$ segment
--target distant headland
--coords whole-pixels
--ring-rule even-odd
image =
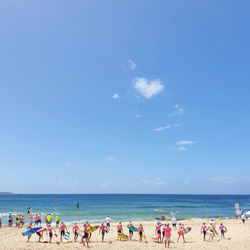
[[[16,195],[18,193],[12,192],[0,192],[0,195]]]

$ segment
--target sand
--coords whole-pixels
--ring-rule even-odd
[[[177,243],[177,230],[172,228],[172,234],[170,248],[173,249],[229,249],[250,249],[250,221],[247,221],[245,225],[242,224],[241,220],[232,219],[216,221],[217,230],[222,221],[229,231],[225,235],[225,239],[221,239],[220,236],[215,237],[213,241],[208,241],[203,242],[201,233],[200,232],[200,228],[203,221],[209,223],[209,221],[196,219],[192,221],[182,221],[186,227],[188,226],[192,227],[192,231],[185,235],[186,243],[183,243],[181,239]],[[44,243],[38,243],[38,237],[36,234],[32,235],[30,242],[26,242],[27,238],[21,235],[25,228],[10,228],[6,227],[4,228],[0,228],[0,249],[76,249],[81,249],[85,248],[80,243],[80,237],[77,243],[73,242],[73,237],[71,236],[69,243],[65,244],[62,243],[58,244],[59,238],[53,237],[52,244]],[[164,244],[154,242],[149,236],[154,233],[154,222],[144,221],[143,224],[145,233],[147,237],[146,242],[140,243],[138,241],[138,233],[135,233],[132,241],[117,241],[116,230],[116,223],[111,224],[111,229],[109,233],[105,235],[105,242],[101,243],[101,236],[98,231],[93,233],[89,247],[91,249],[137,249],[165,249]],[[123,229],[128,224],[124,222],[123,225]],[[72,226],[68,226],[68,229],[72,230]],[[129,233],[126,227],[125,234]],[[140,222],[135,222],[136,227]],[[44,238],[47,239],[46,232]]]

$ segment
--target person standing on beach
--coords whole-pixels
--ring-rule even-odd
[[[101,232],[102,236],[102,243],[104,241],[105,231],[106,233],[107,227],[103,224],[105,223],[102,223],[99,229],[99,235]]]
[[[111,219],[108,215],[105,219],[106,227],[109,232],[110,229],[110,221]]]
[[[48,214],[47,217],[47,221],[48,225],[51,225],[52,221],[52,217],[51,214]]]
[[[160,223],[156,225],[155,234],[159,235],[158,236],[158,241],[160,244],[161,240],[161,228],[162,224]]]
[[[205,223],[205,221],[201,227],[201,233],[203,233],[203,241],[207,240],[206,239],[206,236],[207,228]]]
[[[167,223],[165,229],[164,235],[165,247],[165,249],[167,245],[168,247],[169,249],[170,242],[171,232],[171,228],[169,227],[169,223]]]
[[[85,244],[84,239],[85,239],[87,247],[88,247],[88,241],[89,243],[88,237],[89,239],[88,230],[88,225],[86,224],[84,224],[84,235],[82,236],[82,240],[81,241],[85,247]]]
[[[38,217],[38,222],[37,220],[38,225],[42,226],[41,225],[41,214],[39,212]]]
[[[92,230],[92,228],[88,221],[86,221],[86,226],[87,228],[91,228]],[[92,233],[88,233],[88,242],[90,242],[90,239],[92,235]]]
[[[66,226],[63,222],[61,222],[60,231],[60,236],[61,234],[60,241],[61,243],[62,241],[62,239],[65,235],[65,228],[68,232],[68,230]]]
[[[12,227],[13,219],[13,217],[11,213],[9,211],[9,215],[8,224],[9,222],[8,226],[11,227]]]
[[[51,243],[53,235],[53,231],[52,233],[53,229],[51,225],[49,225],[47,229],[47,230],[49,233],[49,243]],[[61,236],[61,238],[62,238],[62,237]]]
[[[184,243],[185,241],[184,233],[182,232],[182,234],[179,234],[177,241],[178,243],[181,235],[182,236],[183,240]],[[179,223],[179,231],[182,231],[184,229],[184,224]]]
[[[131,230],[131,227],[133,227],[133,225],[131,221],[130,221],[127,226],[129,230],[129,236],[130,240],[132,240],[133,234],[133,230]]]
[[[144,231],[142,224],[140,224],[138,228],[139,234],[139,242],[142,242],[142,239]]]
[[[60,221],[59,214],[57,214],[55,218],[56,222],[56,228],[60,227],[59,226]]]
[[[32,229],[32,224],[30,222],[27,227],[27,230]],[[29,235],[28,234],[27,241],[28,243],[30,239],[32,235],[33,234]]]
[[[47,221],[48,214],[46,214],[45,217],[45,222],[48,227],[48,219]]]
[[[173,228],[177,229],[176,228],[176,224],[177,222],[175,216],[173,216],[171,222],[172,220],[172,224]]]
[[[73,230],[74,238],[75,243],[76,242],[79,235],[79,226],[78,228],[77,223],[75,223],[72,229]]]
[[[246,216],[244,212],[241,216],[242,222],[244,224],[245,224],[246,218]]]
[[[123,233],[122,223],[120,221],[119,224],[117,226],[117,234],[119,234]],[[121,241],[121,239],[119,236],[118,239],[119,240]]]
[[[220,225],[221,239],[223,238],[224,240],[225,238],[224,234],[227,232],[226,226],[225,228],[222,222]]]

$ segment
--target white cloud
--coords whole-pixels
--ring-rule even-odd
[[[109,154],[106,158],[107,161],[112,162],[116,162],[117,161],[117,157],[110,155]]]
[[[135,62],[131,59],[130,59],[127,61],[130,67],[130,68],[132,71],[135,70],[136,66],[137,66]]]
[[[187,150],[186,147],[178,147],[177,150],[180,151],[186,151]]]
[[[143,183],[147,185],[151,185],[160,186],[166,185],[167,184],[158,177],[157,177],[153,180],[144,180]]]
[[[101,184],[102,189],[103,188],[110,188],[108,187],[112,186],[112,182],[110,181],[108,181]]]
[[[135,79],[134,80],[134,86],[138,93],[145,97],[145,98],[150,99],[155,96],[162,92],[162,91],[164,88],[164,86],[161,81],[157,79],[155,80],[150,81],[145,78],[137,78]]]
[[[189,140],[182,140],[184,141],[179,141],[175,143],[178,145],[188,145],[195,144],[198,142]]]
[[[168,115],[171,117],[177,115],[183,115],[185,112],[183,107],[179,107],[181,106],[178,104],[177,104],[173,106],[175,110],[172,114]]]
[[[112,98],[113,96],[113,99],[120,99],[120,97],[118,93],[114,93],[116,94],[113,94]]]
[[[215,177],[208,179],[208,181],[216,183],[232,183],[230,184],[234,183],[245,182],[250,182],[250,177],[246,176],[240,177],[222,176],[218,176],[220,177]]]
[[[171,125],[171,124],[166,125],[155,129],[153,130],[157,132],[162,131],[166,129],[173,128],[181,126],[181,124],[175,123]]]
[[[163,130],[171,128],[171,125],[167,124],[169,125],[165,125],[165,126],[154,129],[154,131],[159,132],[159,131],[163,131]]]

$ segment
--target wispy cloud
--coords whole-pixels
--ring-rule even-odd
[[[111,181],[107,181],[101,184],[102,189],[103,188],[108,188],[112,186],[112,182]]]
[[[186,151],[187,150],[186,147],[178,147],[177,150],[180,151]]]
[[[130,68],[132,71],[136,69],[137,64],[131,59],[130,59],[127,61],[130,67]]]
[[[140,114],[136,114],[136,118],[141,118],[141,115]]]
[[[150,180],[144,180],[143,183],[147,185],[151,185],[160,186],[166,185],[167,184],[158,177],[154,178],[156,179]]]
[[[109,154],[106,158],[107,161],[111,162],[115,162],[119,159],[117,157],[110,155]]]
[[[230,184],[234,183],[245,182],[249,183],[250,181],[250,177],[246,176],[240,177],[222,176],[218,176],[220,177],[215,177],[208,179],[208,181],[216,183],[232,183]]]
[[[194,144],[198,143],[195,141],[187,140],[184,140],[176,142],[177,145],[188,145]]]
[[[148,79],[144,78],[138,78],[134,79],[134,87],[138,93],[142,95],[144,97],[148,99],[150,99],[155,96],[161,93],[164,88],[164,86],[161,81],[157,79],[155,80],[149,81]]]
[[[184,108],[182,106],[181,108],[179,104],[177,104],[173,106],[175,111],[168,116],[172,117],[176,115],[183,115],[185,112]]]
[[[154,131],[158,132],[163,131],[166,129],[168,129],[178,127],[182,125],[178,123],[173,123],[175,124],[170,125],[172,124],[168,124],[164,126],[160,127],[154,129]]]
[[[114,93],[116,94],[113,94],[112,98],[113,96],[113,99],[120,99],[120,97],[118,93]]]

